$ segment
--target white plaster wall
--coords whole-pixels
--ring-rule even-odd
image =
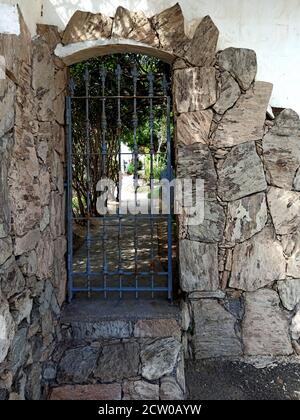
[[[231,46],[253,48],[258,54],[258,79],[274,83],[274,89],[271,104],[274,106],[294,108],[300,114],[300,0],[179,0],[186,20],[186,30],[188,35],[192,35],[196,25],[205,15],[209,14],[215,22],[220,31],[219,49]],[[142,10],[150,16],[174,4],[177,0],[18,0],[20,6],[33,34],[36,22],[57,25],[62,31],[75,10],[83,10],[95,12],[100,12],[113,16],[116,8],[121,5],[132,10]],[[0,0],[0,3],[15,3],[16,0]]]

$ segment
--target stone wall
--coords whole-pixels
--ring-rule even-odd
[[[59,334],[58,319],[61,305],[65,298],[66,275],[64,258],[66,247],[64,220],[64,108],[65,87],[67,79],[66,68],[60,60],[53,55],[53,49],[60,39],[56,31],[52,28],[39,27],[39,35],[33,41],[20,15],[21,35],[0,35],[0,54],[5,57],[7,79],[0,82],[0,282],[0,399],[37,399],[41,398],[43,364],[52,352]]]

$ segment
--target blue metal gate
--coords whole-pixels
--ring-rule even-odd
[[[112,72],[102,66],[99,70],[99,81],[97,90],[92,83],[89,69],[86,65],[84,80],[84,92],[77,92],[74,80],[70,81],[70,93],[66,101],[67,121],[67,214],[68,236],[68,297],[70,302],[75,295],[100,296],[105,298],[133,296],[134,298],[164,296],[172,300],[173,275],[172,270],[172,214],[158,214],[153,209],[153,200],[159,200],[161,191],[157,182],[156,162],[164,162],[165,168],[159,176],[172,180],[171,115],[171,98],[168,93],[169,85],[165,75],[149,73],[143,76],[148,86],[147,95],[140,95],[138,85],[141,76],[134,65],[129,77],[122,81],[122,69],[118,64]],[[108,177],[108,165],[112,159],[117,163],[121,181],[117,185],[111,200],[116,211],[105,214],[100,214],[92,208],[95,192],[95,166],[101,177]],[[122,207],[125,183],[132,183],[135,204],[139,202],[139,195],[148,199],[149,207],[147,214],[123,214]],[[81,169],[84,187],[84,213],[77,213],[74,172],[78,178],[78,165]],[[131,134],[126,134],[131,140],[131,148],[124,144],[124,134],[122,128],[122,107],[132,112],[131,121]],[[147,115],[147,125],[148,147],[140,146],[139,117]],[[74,111],[79,102],[84,110],[84,133],[78,134],[78,121],[75,125]],[[112,141],[108,125],[115,122],[117,138],[117,150],[110,152]],[[108,75],[113,73],[116,90],[114,95],[107,96]],[[94,128],[95,118],[91,116],[91,108],[99,110],[98,130]],[[160,121],[164,121],[162,128],[157,127],[156,114],[156,107],[159,107]],[[74,235],[80,229],[80,245],[74,243]],[[84,142],[84,149],[79,149],[76,142]],[[139,185],[143,176],[143,186]],[[95,148],[95,144],[99,144],[99,149]],[[157,146],[158,137],[161,144]]]

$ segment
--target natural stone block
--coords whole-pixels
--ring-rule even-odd
[[[83,41],[100,39],[101,38],[110,38],[112,27],[112,19],[100,13],[96,14],[80,11],[76,11],[68,23],[64,32],[62,42],[64,45]]]
[[[292,234],[299,229],[300,219],[300,193],[296,192],[282,190],[281,188],[275,188],[271,187],[267,195],[268,203],[274,226],[277,234],[280,235]]]
[[[268,216],[265,193],[257,193],[259,194],[252,195],[230,203],[228,205],[227,217],[225,233],[225,237],[228,242],[233,243],[237,242],[238,243],[249,239],[264,228],[266,224]]]
[[[204,219],[202,223],[197,224],[188,226],[187,230],[189,239],[193,241],[197,241],[207,243],[213,243],[222,241],[225,224],[225,214],[224,209],[218,202],[206,201],[204,203]]]
[[[183,400],[184,398],[183,392],[181,388],[174,377],[170,376],[166,376],[161,379],[160,390],[160,399],[163,400]]]
[[[15,325],[12,317],[9,310],[9,305],[6,299],[0,294],[0,332],[1,330],[0,339],[0,364],[4,361],[7,355],[15,334]]]
[[[130,321],[122,320],[106,320],[108,321],[90,322],[72,322],[71,326],[74,339],[83,340],[88,339],[93,340],[104,339],[119,338],[117,339],[127,338],[131,337],[133,332],[132,324]]]
[[[11,256],[13,251],[11,238],[9,236],[8,238],[0,239],[0,266],[6,262]]]
[[[231,73],[233,77],[237,80],[242,89],[245,90],[249,89],[254,80],[256,76],[257,70],[257,61],[256,54],[253,50],[238,48],[228,48],[218,53],[218,64],[222,69],[226,70]]]
[[[263,165],[256,151],[255,144],[251,143],[246,143],[234,147],[228,154],[225,160],[219,170],[219,187],[218,191],[219,195],[223,201],[233,201],[255,193],[266,190],[267,186]]]
[[[219,299],[224,299],[226,295],[226,293],[222,290],[215,290],[217,291],[212,291],[192,292],[188,294],[189,299],[214,299],[212,298]]]
[[[292,110],[286,109],[276,118],[274,126],[271,129],[264,137],[263,142],[264,159],[267,171],[270,178],[271,185],[281,188],[292,190],[296,174],[300,164],[300,149],[299,145],[300,125],[299,116]]]
[[[298,303],[300,303],[300,279],[290,279],[283,281],[279,281],[277,285],[280,298],[282,303],[285,308],[291,311],[295,308]]]
[[[53,53],[56,47],[61,41],[61,36],[59,32],[58,27],[53,25],[37,24],[37,34],[44,38],[51,50]]]
[[[295,315],[292,320],[291,324],[291,328],[290,328],[293,341],[294,340],[299,340],[300,338],[300,307],[298,304],[298,309]]]
[[[272,283],[277,280],[285,279],[286,262],[283,253],[282,246],[276,238],[271,228],[266,227],[264,230],[249,240],[236,246],[233,253],[233,259],[232,272],[230,282],[230,287],[237,289],[248,291],[254,291],[267,285]]]
[[[289,335],[289,325],[287,316],[280,308],[280,301],[276,292],[269,289],[264,289],[251,293],[245,293],[245,315],[242,327],[243,333],[243,338],[244,350],[246,355],[289,355],[293,353],[291,342]]]
[[[70,385],[61,387],[53,388],[50,396],[50,400],[87,400],[102,401],[117,400],[121,400],[121,384],[97,384],[95,385]]]
[[[137,381],[125,381],[123,384],[123,400],[159,400],[159,385],[154,384],[141,380]]]
[[[155,32],[145,14],[141,11],[136,12],[132,12],[125,8],[121,6],[119,6],[116,11],[116,13],[113,21],[112,32],[112,37],[128,39],[132,39],[135,41],[144,43],[156,47],[159,45],[159,40]]]
[[[217,176],[212,155],[207,145],[201,144],[194,144],[189,146],[178,146],[177,161],[177,177],[182,180],[187,179],[204,179],[204,193],[206,199],[216,199],[217,180]]]
[[[194,112],[182,113],[177,119],[176,129],[177,131],[176,137],[176,141],[185,145],[190,145],[196,143],[208,144],[210,129],[212,121],[213,116],[213,112],[210,110],[203,111],[198,111]]]
[[[192,67],[185,69],[179,69],[174,72],[174,100],[176,109],[178,113],[182,113],[195,111],[204,110],[215,104],[217,97],[216,75],[214,67]]]
[[[227,112],[217,128],[213,142],[214,145],[220,147],[231,147],[243,143],[262,139],[264,134],[264,124],[265,122],[267,109],[272,91],[272,84],[265,82],[256,82],[253,88],[246,93],[240,96],[234,107]]]
[[[241,92],[238,84],[235,80],[230,74],[230,73],[225,71],[221,74],[220,81],[221,88],[219,97],[217,101],[214,106],[214,110],[219,114],[224,114],[230,107],[231,109],[240,96]]]
[[[205,16],[196,29],[195,33],[185,56],[186,60],[192,64],[199,67],[206,66],[213,66],[215,63],[216,57],[216,51],[219,35],[219,31],[210,17],[211,16]]]
[[[5,80],[1,80],[0,87],[0,96],[1,100],[0,103],[0,139],[9,131],[13,128],[15,117],[15,112],[16,90],[16,86],[11,80],[7,79]]]
[[[293,277],[295,279],[300,278],[300,242],[299,233],[297,233],[295,239],[290,235],[287,236],[287,240],[291,243],[290,244],[292,251],[287,260],[287,276]]]
[[[26,319],[28,324],[30,323],[30,318],[33,305],[33,301],[29,290],[28,290],[23,293],[19,295],[13,297],[13,298],[10,303],[12,315],[17,326],[18,325],[25,319]]]
[[[137,377],[139,373],[139,345],[136,341],[104,345],[100,356],[98,360],[96,369],[94,371],[94,376],[104,382],[110,382]]]
[[[53,239],[51,236],[49,231],[45,231],[42,235],[40,240],[37,245],[36,251],[37,255],[37,277],[40,279],[45,279],[50,278],[53,272],[54,256],[54,246]]]
[[[61,360],[58,367],[58,372],[57,381],[60,383],[79,383],[86,382],[91,374],[95,369],[99,352],[99,349],[88,346],[83,347],[79,347],[71,349],[66,351]]]
[[[163,50],[178,54],[179,55],[183,55],[189,40],[188,39],[185,34],[184,21],[184,17],[180,6],[178,3],[173,6],[152,17],[151,20],[153,27],[159,38],[160,46]]]
[[[178,323],[175,319],[148,319],[142,320],[137,321],[134,327],[134,336],[138,338],[143,338],[150,337],[148,338],[165,337],[175,337],[180,339],[181,335],[181,331],[180,327]]]
[[[161,339],[157,339],[149,342],[144,345],[141,352],[142,372],[142,376],[146,379],[151,380],[156,380],[166,375],[171,374],[176,366],[181,348],[180,342],[173,338],[165,338]]]
[[[224,309],[224,307],[215,300],[200,300],[198,301],[192,301],[192,308],[194,316],[194,333],[192,342],[194,351],[195,358],[199,359],[216,357],[237,356],[242,355],[242,349],[240,340],[236,334],[235,327],[237,321],[235,317]]]
[[[1,266],[0,271],[0,282],[2,291],[8,300],[14,295],[21,293],[25,287],[25,281],[24,277],[19,269],[14,257],[12,257],[6,261],[6,263]]]
[[[180,266],[180,281],[182,290],[186,292],[203,291],[213,291],[217,290],[219,286],[218,271],[218,248],[216,244],[204,244],[199,242],[186,240],[181,240],[179,244]]]

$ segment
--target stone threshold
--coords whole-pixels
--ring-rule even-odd
[[[108,300],[94,298],[90,299],[85,298],[85,299],[80,298],[78,299],[74,299],[71,304],[66,304],[61,315],[61,323],[84,322],[95,322],[121,320],[131,321],[155,319],[174,319],[179,322],[180,320],[180,309],[178,305],[174,303],[173,304],[165,300],[134,299],[118,300],[120,299]]]

